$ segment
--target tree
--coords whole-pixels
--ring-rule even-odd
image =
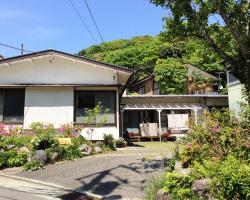
[[[183,94],[185,91],[185,84],[187,80],[187,69],[178,59],[174,58],[169,58],[165,60],[159,59],[156,64],[154,73],[155,75],[155,79],[159,84],[161,91],[165,94]]]
[[[235,76],[245,85],[246,93],[248,97],[248,101],[250,102],[250,27],[250,4],[248,0],[172,0],[150,0],[150,2],[158,6],[161,6],[171,10],[171,16],[165,18],[167,30],[166,29],[167,34],[176,37],[195,37],[202,40],[228,64],[228,68],[232,73]]]

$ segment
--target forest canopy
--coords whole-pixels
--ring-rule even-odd
[[[166,72],[165,68],[181,69],[181,65],[188,63],[192,64],[207,72],[216,76],[216,73],[224,70],[221,59],[208,47],[200,40],[193,38],[188,38],[184,40],[173,39],[169,39],[167,35],[164,32],[156,36],[140,36],[125,40],[125,39],[111,41],[98,45],[94,45],[79,52],[80,55],[100,61],[113,64],[124,67],[130,68],[136,70],[136,72],[131,83],[138,81],[140,79],[152,74],[155,74],[157,80],[159,81],[159,85],[163,87],[169,87],[169,90],[163,90],[167,93],[180,93],[181,89],[180,88],[183,84],[183,70],[174,70],[170,71],[175,79],[181,79],[176,83],[176,90],[173,85],[170,86],[163,81],[161,82],[163,74]]]

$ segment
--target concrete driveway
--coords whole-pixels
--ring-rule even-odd
[[[168,145],[157,143],[148,145],[147,144],[142,146],[140,144],[136,147],[130,147],[112,153],[89,157],[74,161],[69,161],[47,166],[45,169],[32,172],[24,172],[16,174],[18,176],[25,177],[69,187],[84,191],[87,191],[104,196],[107,199],[139,199],[143,197],[143,190],[148,179],[153,176],[161,173],[164,169],[164,158],[169,158],[172,156],[173,144]]]

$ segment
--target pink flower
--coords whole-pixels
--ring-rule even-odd
[[[249,142],[246,146],[246,147],[250,148],[250,144]]]
[[[216,126],[212,128],[212,131],[215,132],[219,132],[220,128],[217,126]]]
[[[190,143],[189,143],[185,146],[189,149],[193,148],[192,147],[192,144]]]

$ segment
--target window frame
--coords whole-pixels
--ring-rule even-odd
[[[0,123],[7,124],[15,124],[20,125],[24,123],[25,109],[25,88],[0,88],[1,91],[3,91],[3,104],[2,119],[0,119]],[[18,121],[16,121],[4,120],[5,116],[5,112],[6,106],[5,107],[6,97],[6,91],[12,91],[10,90],[14,91],[12,90],[18,90],[23,91],[23,103],[24,101],[23,108],[23,113],[22,120]]]
[[[115,118],[114,123],[107,123],[103,124],[103,126],[112,127],[117,126],[117,91],[115,90],[74,90],[74,116],[73,121],[74,119],[74,124],[79,125],[87,125],[87,123],[81,122],[76,122],[76,111],[77,107],[76,104],[77,92],[101,92],[105,93],[106,92],[110,92],[114,93],[114,116]],[[90,124],[91,127],[97,127],[97,124]]]

